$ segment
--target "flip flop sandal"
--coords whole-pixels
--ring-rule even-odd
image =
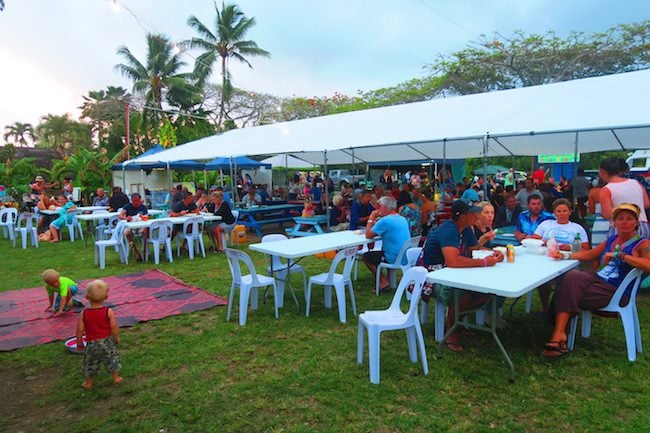
[[[558,358],[563,356],[568,353],[568,349],[566,343],[567,342],[551,341],[545,345],[545,348],[542,355],[547,358]]]

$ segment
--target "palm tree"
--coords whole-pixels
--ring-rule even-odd
[[[68,114],[62,115],[57,115],[49,114],[42,117],[42,122],[35,128],[40,139],[37,145],[40,147],[52,148],[63,158],[81,148],[90,148],[92,144],[90,126],[73,120]]]
[[[13,137],[13,142],[18,143],[20,147],[24,147],[28,145],[26,138],[27,137],[33,142],[36,137],[35,132],[33,126],[29,123],[14,122],[14,124],[5,127],[6,133],[5,131],[4,137],[5,141],[8,141],[9,137]]]
[[[145,63],[140,62],[130,51],[126,46],[119,47],[117,53],[125,58],[127,64],[119,64],[114,67],[123,75],[133,81],[133,93],[144,96],[146,105],[143,110],[143,116],[154,121],[156,128],[160,126],[165,116],[162,105],[164,92],[176,92],[187,87],[189,75],[178,72],[186,64],[180,60],[179,54],[174,54],[174,48],[167,37],[161,35],[147,34],[148,53]]]
[[[199,84],[203,84],[206,79],[211,75],[213,65],[221,58],[222,92],[218,122],[220,126],[225,116],[225,106],[232,94],[232,83],[228,65],[230,58],[235,59],[253,68],[245,56],[257,56],[270,57],[270,53],[259,47],[256,42],[244,39],[247,33],[256,23],[254,18],[247,18],[236,4],[223,4],[220,12],[215,2],[216,17],[215,22],[215,29],[214,33],[193,15],[188,18],[187,24],[198,32],[199,36],[183,42],[184,45],[192,49],[196,47],[205,51],[196,59],[194,73]]]

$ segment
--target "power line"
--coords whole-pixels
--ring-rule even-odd
[[[466,32],[472,35],[473,37],[480,38],[480,35],[465,27],[459,23],[446,16],[425,1],[423,0],[416,0],[420,3],[431,10],[439,16],[454,25]]]

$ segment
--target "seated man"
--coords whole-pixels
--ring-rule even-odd
[[[96,197],[93,199],[92,206],[106,206],[108,202],[108,197],[106,196],[103,188],[98,188],[96,192]]]
[[[510,192],[505,194],[504,205],[497,209],[495,215],[494,225],[496,228],[506,226],[513,226],[517,224],[519,215],[522,211],[522,207],[518,205],[514,194]]]
[[[251,186],[250,188],[249,186],[248,192],[242,199],[242,205],[247,208],[253,206],[262,204],[262,200],[259,194],[256,193],[255,188]]]
[[[500,252],[494,252],[494,254],[483,259],[471,259],[471,251],[478,248],[479,241],[474,234],[473,227],[483,208],[471,206],[459,199],[452,204],[451,219],[445,221],[428,235],[424,250],[424,266],[431,270],[436,270],[445,267],[482,267],[493,266],[504,259]],[[448,311],[446,323],[448,329],[454,322],[453,288],[447,286],[435,285],[435,295],[438,300],[448,306]],[[459,310],[464,311],[479,307],[489,300],[489,296],[462,290],[459,300]],[[458,337],[454,332],[447,340],[447,345],[450,350],[460,352],[464,350],[459,343]],[[480,237],[483,245],[490,236],[489,232]]]
[[[366,226],[366,238],[371,239],[377,236],[382,236],[382,251],[369,251],[362,256],[363,261],[371,272],[376,275],[378,265],[382,262],[394,263],[404,243],[411,238],[410,230],[407,220],[397,213],[396,201],[391,197],[385,196],[380,198],[378,202],[379,208],[371,213]],[[380,275],[380,290],[387,290],[390,286],[388,276]]]
[[[544,209],[543,204],[542,197],[537,195],[529,195],[527,199],[527,205],[528,209],[520,214],[516,225],[515,234],[516,239],[520,241],[525,238],[533,235],[538,226],[544,221],[551,219],[555,219],[554,215]]]
[[[139,193],[134,193],[131,198],[131,202],[124,205],[119,216],[120,219],[128,221],[133,221],[135,216],[136,220],[144,215],[148,215],[148,210],[141,197]],[[135,244],[134,239],[135,235],[142,235],[143,240],[143,244],[146,244],[148,233],[148,229],[144,228],[140,230],[126,229],[124,233],[128,241],[132,251],[137,261],[142,261],[142,257]]]
[[[129,201],[128,197],[122,191],[121,187],[113,187],[113,193],[111,197],[108,201],[108,205],[111,211],[115,212],[119,209],[126,205]]]
[[[350,211],[350,221],[349,230],[355,230],[362,226],[366,226],[369,218],[374,209],[371,203],[373,196],[371,192],[364,190],[359,195],[357,199],[352,204]]]
[[[193,194],[186,192],[183,199],[174,203],[170,211],[170,216],[175,217],[184,216],[190,214],[199,214],[199,208],[195,205]]]

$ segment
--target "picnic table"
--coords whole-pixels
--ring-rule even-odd
[[[245,227],[254,229],[258,237],[262,238],[261,226],[271,224],[282,224],[286,222],[292,221],[296,213],[302,210],[303,206],[299,205],[283,204],[285,205],[268,205],[256,206],[248,208],[236,208],[239,212],[238,224],[244,225]]]
[[[292,237],[305,236],[309,236],[317,234],[323,234],[326,232],[321,225],[327,225],[327,215],[318,215],[311,217],[294,217],[293,219],[296,223],[294,227],[286,229],[288,236]]]

